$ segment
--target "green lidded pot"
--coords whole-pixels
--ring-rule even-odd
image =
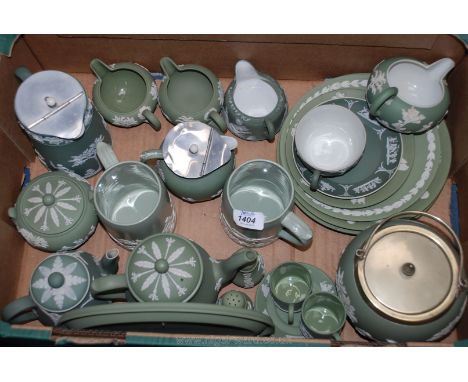
[[[237,147],[237,141],[233,138],[219,134],[217,130],[208,125],[198,121],[180,123],[171,129],[163,141],[160,149],[146,151],[141,154],[140,160],[146,163],[148,160],[155,159],[159,160],[156,167],[166,186],[176,195],[189,202],[198,202],[212,199],[219,196],[227,179],[234,169],[235,163],[234,151]]]
[[[246,60],[241,60],[236,63],[235,70],[235,78],[231,83],[228,88],[225,95],[225,108],[229,122],[228,127],[231,132],[242,139],[255,141],[260,140],[274,141],[275,135],[280,131],[283,121],[286,116],[288,109],[286,96],[284,91],[278,82],[266,74],[259,72]]]
[[[93,100],[96,107],[106,120],[116,126],[125,127],[131,127],[139,125],[143,123],[149,123],[157,132],[161,127],[159,120],[153,114],[157,106],[158,100],[158,94],[157,87],[149,71],[139,64],[126,62],[107,65],[98,59],[93,59],[89,65],[98,78],[93,87]]]
[[[456,64],[451,58],[443,58],[429,65],[414,59],[403,57],[394,57],[396,58],[385,59],[375,66],[371,74],[367,87],[366,98],[369,105],[370,114],[376,118],[383,126],[401,133],[421,133],[436,126],[442,121],[448,110],[450,99],[445,77]]]
[[[212,303],[216,302],[219,290],[226,285],[233,279],[240,268],[255,261],[256,257],[245,253],[235,254],[226,260],[219,261],[211,258],[204,249],[192,241],[176,234],[163,233],[150,236],[139,244],[128,258],[125,274],[104,277],[94,281],[91,287],[94,297],[102,299],[148,302],[189,302]]]
[[[5,306],[2,312],[2,320],[14,324],[24,323],[36,320],[40,320],[45,325],[55,326],[63,314],[77,308],[101,304],[106,302],[93,299],[90,292],[91,282],[96,278],[116,273],[118,269],[118,250],[113,249],[105,253],[99,261],[92,255],[86,252],[79,251],[66,253],[57,253],[49,256],[36,267],[31,277],[29,289],[29,295],[17,299]]]
[[[463,253],[461,245],[456,235],[449,226],[440,219],[426,212],[408,211],[393,215],[378,224],[360,233],[348,246],[341,257],[336,277],[336,285],[338,294],[346,309],[347,316],[359,334],[372,340],[392,342],[428,341],[439,340],[450,333],[463,315],[467,300],[467,283],[463,269]],[[436,223],[452,236],[451,241],[446,234],[425,222],[410,220],[405,218],[422,216]]]
[[[161,68],[165,76],[160,86],[160,94],[159,92],[161,110],[167,119],[174,125],[181,122],[192,121],[200,121],[219,129],[223,133],[227,130],[226,122],[220,114],[223,104],[223,91],[219,81],[212,71],[200,65],[176,65],[174,61],[168,57],[163,57],[160,61]]]
[[[8,213],[10,217],[14,222],[18,231],[30,245],[44,251],[53,252],[71,250],[81,246],[94,233],[98,220],[93,201],[92,187],[86,180],[73,173],[62,171],[55,171],[46,173],[35,178],[22,190],[18,197],[14,207],[9,208]]]
[[[242,292],[235,290],[230,290],[219,297],[216,303],[220,305],[236,308],[249,310],[253,310],[253,303],[249,296]]]
[[[105,122],[86,95],[84,88],[75,78],[64,72],[52,70],[41,71],[33,74],[25,67],[20,67],[14,72],[22,82],[15,95],[14,106],[19,125],[28,136],[41,162],[50,170],[60,170],[71,171],[86,178],[93,176],[102,169],[96,153],[96,145],[100,142],[111,143],[110,133],[107,131]]]

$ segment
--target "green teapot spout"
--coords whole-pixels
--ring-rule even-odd
[[[99,59],[96,58],[91,61],[90,66],[91,69],[99,79],[101,79],[110,72],[112,71],[112,69]]]
[[[103,272],[104,273],[108,275],[115,274],[118,272],[119,252],[119,250],[115,248],[112,249],[107,251],[102,257],[99,262],[101,268]]]
[[[226,283],[231,282],[236,275],[239,270],[244,267],[252,264],[256,262],[257,256],[254,251],[238,251],[229,258],[214,265],[219,265],[220,271],[220,275]]]
[[[179,71],[178,67],[174,61],[171,58],[167,57],[162,57],[160,61],[160,65],[164,73],[167,77],[171,77],[175,72]]]

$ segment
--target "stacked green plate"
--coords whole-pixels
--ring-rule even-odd
[[[399,134],[388,130],[380,125],[369,116],[365,98],[368,74],[354,74],[327,80],[306,94],[290,112],[283,126],[277,149],[278,162],[288,170],[294,180],[296,204],[312,219],[325,226],[343,233],[356,234],[378,221],[398,212],[410,209],[415,210],[426,210],[432,205],[444,186],[449,171],[451,160],[451,144],[447,126],[443,123],[428,132],[418,135]],[[366,128],[368,139],[368,144],[362,158],[356,166],[347,173],[337,177],[323,178],[318,191],[311,191],[307,179],[308,171],[295,153],[294,136],[295,129],[300,120],[312,109],[323,104],[336,104],[347,107],[359,117]]]

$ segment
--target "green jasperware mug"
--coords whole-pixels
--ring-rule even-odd
[[[20,67],[14,72],[22,82],[15,95],[14,106],[19,125],[29,138],[40,161],[50,170],[59,170],[70,171],[86,178],[92,177],[102,169],[96,154],[96,146],[98,142],[105,142],[111,144],[111,138],[103,118],[95,109],[93,105],[86,95],[84,88],[75,78],[64,72],[52,70],[42,71],[32,74],[26,67]]]
[[[383,126],[401,133],[421,133],[438,125],[447,113],[450,100],[448,88],[444,78],[456,64],[451,58],[443,58],[429,65],[414,59],[403,57],[396,58],[386,59],[376,65],[371,74],[368,84],[366,96],[370,112]]]
[[[228,88],[225,95],[225,108],[229,122],[228,127],[230,131],[241,139],[257,141],[262,140],[274,141],[275,136],[280,130],[288,109],[286,96],[284,91],[276,80],[266,74],[258,72],[255,69],[248,61],[240,60],[235,67],[235,78],[231,83]]]
[[[171,123],[175,125],[181,122],[192,121],[200,121],[219,129],[221,132],[225,132],[227,128],[225,120],[220,114],[222,109],[224,96],[221,84],[212,71],[200,65],[176,65],[174,61],[168,57],[163,57],[160,61],[161,68],[165,76],[160,86],[159,98],[161,110],[163,114]]]
[[[176,214],[166,187],[159,177],[149,166],[137,161],[127,161],[119,162],[111,147],[104,143],[99,143],[97,147],[98,156],[106,171],[98,179],[94,192],[94,204],[99,218],[111,237],[118,243],[128,249],[132,249],[142,240],[155,233],[170,232],[174,231],[176,220]]]
[[[342,339],[339,334],[346,321],[346,312],[343,304],[337,296],[333,294],[325,292],[320,292],[308,296],[304,301],[302,305],[300,326],[299,327],[302,334],[307,338],[333,338],[338,341]]]
[[[104,301],[96,300],[91,296],[90,287],[92,281],[96,278],[116,273],[118,269],[119,251],[114,249],[105,253],[99,261],[92,255],[83,251],[57,253],[49,256],[36,267],[31,277],[29,288],[29,295],[16,299],[4,307],[1,315],[3,320],[12,324],[20,324],[38,320],[45,325],[55,326],[63,314],[77,308],[107,303]]]
[[[283,167],[271,161],[259,159],[246,162],[234,170],[224,186],[222,197],[220,220],[227,235],[235,242],[246,247],[263,247],[280,238],[298,247],[308,247],[312,240],[312,231],[308,225],[292,212],[294,205],[294,191],[292,179]]]
[[[96,107],[106,120],[116,126],[125,127],[132,127],[147,122],[158,132],[161,127],[160,123],[153,113],[157,107],[158,99],[158,94],[157,87],[149,71],[139,64],[126,62],[107,65],[99,59],[93,59],[90,64],[91,69],[95,74],[97,79],[93,87],[93,100]]]
[[[303,265],[293,262],[285,262],[274,269],[270,276],[269,286],[274,302],[278,308],[288,313],[288,324],[291,325],[294,321],[294,313],[300,311],[304,301],[312,289],[312,278],[309,272]]]
[[[8,214],[15,224],[18,231],[30,245],[43,251],[52,252],[72,250],[84,244],[94,232],[96,228],[98,220],[93,201],[93,193],[92,188],[86,180],[74,173],[62,171],[52,171],[36,177],[22,190],[17,199],[14,207],[9,208]]]

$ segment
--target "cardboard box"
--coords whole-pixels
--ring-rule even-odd
[[[223,88],[227,88],[233,74],[235,62],[241,58],[251,60],[257,68],[280,80],[287,94],[290,107],[294,106],[301,96],[325,78],[358,72],[370,72],[375,64],[385,58],[395,56],[409,56],[430,62],[442,57],[451,57],[458,65],[448,78],[453,103],[447,121],[451,134],[454,149],[451,177],[431,211],[448,222],[452,180],[458,185],[458,191],[461,234],[464,249],[468,251],[468,152],[465,148],[468,138],[468,127],[463,118],[468,98],[467,62],[464,45],[453,36],[441,35],[160,35],[25,35],[17,41],[11,58],[0,56],[0,75],[2,87],[0,94],[0,168],[3,175],[3,185],[0,189],[0,244],[3,250],[0,256],[0,308],[12,300],[28,293],[28,283],[32,270],[47,254],[32,248],[23,240],[6,214],[7,208],[13,205],[19,192],[24,166],[30,166],[32,178],[47,171],[35,157],[29,142],[17,124],[12,102],[19,82],[13,74],[17,66],[24,65],[32,70],[55,69],[68,72],[76,77],[90,94],[95,77],[90,73],[89,64],[92,58],[99,57],[105,62],[133,61],[143,65],[153,72],[159,72],[159,58],[168,55],[178,63],[194,63],[206,66],[222,79]],[[8,325],[0,322],[0,340],[7,344],[82,344],[220,346],[284,345],[298,346],[367,346],[372,344],[360,338],[347,322],[343,333],[344,342],[278,338],[246,338],[236,337],[171,335],[154,333],[105,333],[97,331],[73,331],[45,327],[37,322],[24,325]],[[226,236],[218,220],[220,198],[206,203],[190,204],[174,197],[177,214],[176,232],[196,241],[213,257],[221,259],[227,257],[239,247]],[[313,245],[305,251],[300,251],[281,241],[260,249],[268,271],[281,262],[290,260],[307,262],[319,267],[334,279],[340,254],[353,237],[331,231],[314,222],[296,209],[299,215],[309,223],[315,234]],[[171,126],[157,109],[157,115],[164,127],[157,134],[147,125],[126,129],[110,126],[116,153],[120,159],[137,159],[141,151],[158,147]],[[254,158],[276,159],[275,143],[238,141],[237,165]],[[96,233],[81,249],[99,256],[106,250],[116,246],[101,226]],[[468,314],[465,314],[456,330],[440,343],[428,344],[432,346],[458,344],[468,336]],[[122,273],[129,253],[120,248],[121,257],[120,268]],[[250,297],[254,298],[256,290],[247,290]],[[89,180],[93,185],[97,176]]]

